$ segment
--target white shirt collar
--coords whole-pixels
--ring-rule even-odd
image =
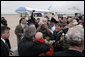
[[[5,41],[2,37],[1,39],[5,44]]]
[[[55,31],[55,24],[52,28],[51,26],[51,30],[54,31]]]

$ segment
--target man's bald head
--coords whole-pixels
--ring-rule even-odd
[[[43,34],[41,32],[37,32],[35,35],[35,38],[40,40],[41,39],[43,38]]]

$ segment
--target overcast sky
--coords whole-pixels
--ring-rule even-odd
[[[11,14],[16,13],[15,10],[20,7],[28,7],[35,8],[44,9],[48,9],[51,5],[51,9],[49,10],[54,11],[58,11],[63,12],[67,11],[68,8],[71,8],[75,6],[75,7],[79,9],[81,13],[84,13],[84,1],[1,1],[1,14]]]

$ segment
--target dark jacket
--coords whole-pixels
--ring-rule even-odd
[[[52,55],[54,56],[84,56],[83,53],[80,52],[75,50],[65,50],[67,51],[62,51],[56,52]]]
[[[69,44],[64,40],[62,41],[58,41],[54,43],[53,42],[54,52],[62,51],[67,50],[68,50],[69,46]]]
[[[31,19],[27,20],[28,27],[32,22],[34,24],[37,29],[39,26],[39,25],[36,21],[35,19]]]
[[[33,15],[34,10],[33,10],[31,15],[31,19],[27,20],[29,26],[32,22],[34,24],[37,29],[39,25],[36,21],[36,20]]]
[[[1,39],[1,56],[9,56],[9,48]]]
[[[61,37],[63,32],[59,32],[55,30],[53,33],[53,35],[51,35],[51,40],[55,40],[58,41],[60,40],[60,36]]]
[[[24,38],[23,39],[19,44],[18,47],[19,56],[38,56],[39,54],[47,52],[49,49],[50,51],[50,47],[48,45],[37,42],[30,39]]]
[[[10,50],[11,48],[11,47],[9,39],[5,39],[5,40],[9,47]]]

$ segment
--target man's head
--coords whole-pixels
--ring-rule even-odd
[[[49,17],[47,16],[44,17],[48,20],[49,20]]]
[[[10,34],[10,30],[9,32],[10,28],[9,27],[3,26],[1,28],[1,36],[4,40],[5,39],[9,38]]]
[[[32,39],[36,33],[36,29],[34,25],[30,25],[30,26],[26,28],[25,33],[24,37],[25,36],[27,38]]]
[[[66,20],[69,22],[72,22],[73,19],[70,17]]]
[[[62,17],[58,17],[58,19],[61,23],[62,21]]]
[[[66,23],[67,22],[67,18],[65,17],[63,17],[63,23]]]
[[[47,25],[47,19],[45,17],[43,20],[44,25]]]
[[[60,23],[56,23],[58,24],[55,24],[57,32],[58,30],[59,32],[62,28],[62,25]]]
[[[41,32],[38,32],[35,34],[35,38],[39,40],[43,38],[43,34]]]
[[[79,26],[76,26],[69,29],[67,33],[66,36],[65,36],[66,38],[65,39],[66,39],[66,41],[70,44],[70,46],[73,46],[73,47],[76,46],[76,47],[82,47],[82,49],[84,48],[84,29],[82,27]],[[82,46],[83,46],[83,47]]]
[[[4,24],[2,25],[7,26],[7,20],[3,17],[1,17],[1,24]]]
[[[50,23],[51,26],[54,26],[56,22],[55,18],[52,17]]]
[[[80,17],[82,15],[79,13],[75,13],[76,18],[77,17]]]
[[[39,23],[40,22],[40,18],[37,18],[37,22]]]

